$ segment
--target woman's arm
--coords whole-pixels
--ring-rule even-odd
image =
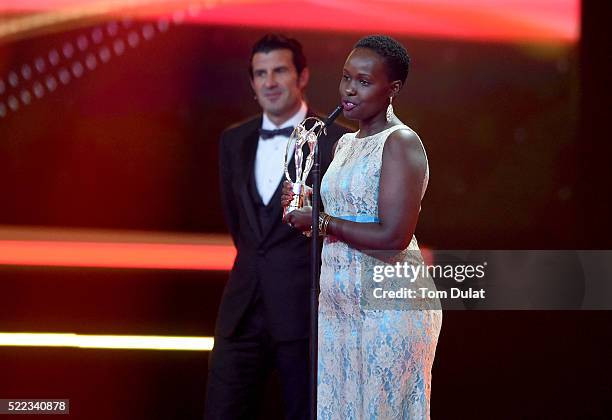
[[[401,129],[392,133],[386,141],[383,152],[378,208],[379,216],[379,221],[375,223],[363,223],[348,221],[333,217],[327,226],[327,233],[332,235],[358,249],[385,250],[398,250],[406,248],[412,239],[418,218],[424,177],[427,163],[423,148],[416,134],[410,130]],[[305,208],[291,212],[285,219],[296,228],[304,231],[310,229],[311,208]],[[283,200],[291,197],[287,194],[283,194]]]

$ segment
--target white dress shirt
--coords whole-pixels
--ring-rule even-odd
[[[255,166],[255,178],[257,189],[262,200],[265,205],[269,203],[279,184],[284,178],[284,166],[285,152],[289,138],[284,136],[277,135],[269,139],[265,139],[259,138],[256,155]],[[276,126],[268,117],[264,112],[262,122],[262,129],[270,130],[279,129],[291,126],[295,127],[305,119],[307,114],[307,107],[303,101],[298,112],[280,126]],[[290,145],[289,156],[293,156],[295,144]]]

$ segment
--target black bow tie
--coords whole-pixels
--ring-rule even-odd
[[[285,127],[285,128],[270,130],[263,129],[259,129],[259,133],[262,139],[267,140],[279,135],[282,136],[289,137],[292,133],[294,129],[294,127]]]

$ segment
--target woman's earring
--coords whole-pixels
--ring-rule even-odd
[[[387,122],[391,122],[394,118],[395,116],[392,104],[393,96],[391,96],[390,99],[389,105],[388,105],[386,113],[386,118]]]

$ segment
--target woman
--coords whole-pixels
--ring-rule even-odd
[[[425,152],[419,137],[393,114],[391,102],[400,91],[408,73],[410,59],[402,45],[392,38],[377,35],[361,38],[347,58],[339,88],[345,117],[359,122],[359,131],[345,135],[336,143],[334,158],[322,181],[321,194],[325,210],[318,224],[326,236],[323,244],[319,312],[319,363],[317,401],[318,419],[421,419],[429,417],[431,369],[441,324],[441,311],[433,304],[382,310],[365,305],[361,291],[366,287],[362,276],[373,250],[395,250],[394,261],[405,261],[416,265],[422,262],[414,232],[428,179],[428,166]],[[311,207],[306,207],[287,214],[285,221],[295,228],[307,233],[311,227]],[[286,207],[292,198],[291,187],[288,183],[283,188],[282,204]]]

